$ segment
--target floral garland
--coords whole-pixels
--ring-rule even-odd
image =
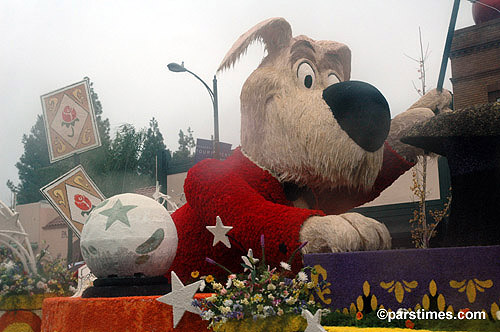
[[[202,310],[202,319],[210,321],[209,327],[216,331],[224,332],[235,331],[281,331],[286,325],[286,331],[293,331],[304,330],[307,326],[306,320],[300,316],[303,310],[315,312],[322,307],[314,300],[313,293],[322,285],[316,285],[308,279],[308,272],[316,274],[315,268],[305,267],[295,276],[291,270],[291,263],[295,254],[308,243],[303,243],[293,252],[288,262],[281,262],[279,268],[273,268],[265,264],[264,236],[261,236],[262,255],[261,260],[254,257],[251,248],[246,256],[242,256],[244,273],[236,275],[210,258],[206,258],[206,262],[217,265],[226,271],[228,275],[225,285],[209,279],[210,275],[203,280],[217,293],[207,298],[194,300],[193,304]],[[192,272],[192,277],[198,277],[198,273]]]
[[[76,279],[72,272],[67,269],[62,259],[47,259],[48,254],[48,250],[42,250],[37,256],[37,263],[38,273],[30,275],[24,270],[21,262],[10,255],[9,251],[4,248],[0,248],[0,298],[5,299],[10,296],[23,295],[32,296],[38,294],[52,294],[61,296],[73,294],[76,290]]]

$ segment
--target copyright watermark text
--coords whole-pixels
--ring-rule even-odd
[[[479,311],[473,312],[468,310],[464,310],[460,311],[456,314],[446,311],[427,311],[423,309],[419,309],[415,311],[411,311],[404,309],[400,309],[396,311],[389,311],[382,308],[377,311],[377,317],[382,320],[386,320],[390,322],[394,320],[408,320],[406,319],[415,320],[452,320],[456,319],[461,320],[466,320],[487,319],[487,315],[484,311]]]

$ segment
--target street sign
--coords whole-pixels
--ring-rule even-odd
[[[195,153],[195,163],[208,158],[214,158],[214,141],[210,140],[202,139],[198,138],[197,141]],[[231,144],[222,142],[219,142],[220,160],[224,160],[228,158],[231,154]]]

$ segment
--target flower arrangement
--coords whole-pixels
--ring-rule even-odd
[[[64,263],[61,259],[51,259],[47,258],[49,255],[47,250],[42,250],[37,256],[37,263],[38,273],[30,275],[24,270],[21,262],[12,256],[8,250],[4,248],[0,248],[0,297],[4,299],[10,296],[21,295],[25,295],[32,296],[38,294],[52,294],[61,296],[73,294],[76,290],[76,279],[71,271],[67,269]]]
[[[300,316],[303,310],[308,310],[313,313],[322,307],[314,300],[313,293],[320,285],[316,285],[309,280],[307,271],[315,275],[316,271],[312,268],[306,266],[296,276],[291,270],[291,263],[296,253],[308,243],[303,243],[294,251],[287,262],[281,262],[279,268],[272,268],[265,263],[264,237],[261,237],[262,259],[255,258],[251,248],[246,256],[242,256],[244,273],[235,274],[211,259],[206,257],[206,262],[217,265],[226,271],[228,275],[225,285],[212,280],[210,286],[216,293],[208,298],[195,300],[193,304],[202,310],[202,319],[210,321],[209,327],[218,332],[241,331],[303,331],[307,326],[306,320]],[[197,277],[198,273],[193,273],[192,277]],[[205,282],[210,281],[205,278]]]

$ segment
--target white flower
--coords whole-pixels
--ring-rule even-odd
[[[203,292],[204,288],[205,290],[206,284],[204,280],[200,280],[203,282],[200,283],[200,287],[199,288],[200,292]]]
[[[285,301],[288,305],[292,305],[296,303],[297,299],[294,297],[290,297]]]
[[[40,289],[44,289],[44,286],[46,286],[42,281],[38,281],[36,284],[36,287]]]
[[[214,316],[214,312],[210,310],[209,310],[205,312],[203,312],[202,317],[205,320],[211,320]]]
[[[233,304],[233,301],[229,299],[228,299],[223,302],[224,306],[229,307]]]
[[[289,264],[285,262],[280,262],[280,266],[284,269],[288,271],[292,270],[291,269],[291,268],[290,264]]]
[[[226,283],[226,287],[224,288],[229,289],[232,285],[232,279],[228,278],[227,282]]]
[[[6,268],[7,271],[11,269],[15,266],[15,263],[14,262],[9,260],[7,263],[2,263],[2,267]]]
[[[73,293],[76,293],[77,289],[71,285],[69,287],[69,291]]]
[[[22,277],[18,274],[15,274],[13,277],[13,280],[18,280]]]
[[[276,286],[274,284],[270,283],[269,285],[268,283],[267,290],[268,290],[272,291],[276,289]]]
[[[222,314],[226,314],[232,311],[231,310],[230,308],[225,306],[222,306],[219,308]]]
[[[308,281],[308,277],[306,273],[302,271],[301,270],[298,274],[298,280],[302,282],[306,282]]]
[[[259,261],[259,259],[254,258],[252,249],[249,249],[247,255],[248,256],[241,256],[242,259],[245,265],[252,267],[258,263]],[[244,268],[244,272],[246,272],[248,269],[249,268]]]
[[[269,294],[268,297],[271,301],[275,299],[275,297],[271,294]]]

